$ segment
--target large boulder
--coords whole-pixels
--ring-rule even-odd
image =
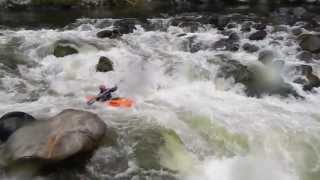
[[[113,68],[113,62],[108,58],[103,56],[101,57],[100,57],[99,61],[96,67],[96,71],[99,72],[107,72],[115,70]]]
[[[22,127],[26,125],[36,121],[36,119],[30,115],[26,113],[22,112],[11,112],[4,115],[0,118],[0,140],[3,142],[5,142],[9,137],[12,134],[17,130]]]
[[[265,94],[270,95],[279,95],[285,97],[287,97],[291,95],[297,98],[302,98],[293,88],[291,85],[285,82],[278,71],[278,70],[271,71],[267,69],[261,68],[255,66],[249,67],[242,64],[238,61],[230,59],[224,56],[218,57],[214,59],[208,60],[209,63],[213,63],[219,65],[220,67],[217,74],[217,78],[225,78],[223,79],[233,78],[235,83],[242,83],[245,87],[245,93],[250,97],[260,97]],[[270,69],[276,69],[278,68],[272,67]]]
[[[303,50],[312,52],[313,53],[320,53],[320,35],[312,34],[303,34],[298,37],[298,41],[300,46]]]
[[[7,141],[2,147],[0,153],[2,152],[0,161],[5,167],[23,161],[39,161],[42,163],[58,162],[64,160],[80,153],[93,151],[106,132],[106,124],[95,114],[88,112],[79,110],[67,109],[47,121],[37,121],[27,126],[22,127],[9,137]]]

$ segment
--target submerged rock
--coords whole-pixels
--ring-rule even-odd
[[[251,30],[251,28],[252,22],[244,22],[241,27],[241,31],[244,32],[250,32]]]
[[[4,115],[0,118],[0,140],[4,142],[8,139],[10,135],[14,133],[15,131],[24,126],[36,121],[36,119],[30,115],[26,113],[22,112],[11,112]]]
[[[266,64],[270,64],[273,60],[274,58],[274,54],[273,52],[268,50],[263,50],[265,51],[261,51],[259,54],[258,60],[262,63],[266,65]]]
[[[96,71],[99,72],[107,72],[115,70],[113,68],[113,62],[108,58],[103,56],[101,57],[100,57],[99,61],[96,67]]]
[[[55,55],[53,56],[60,57],[64,57],[70,55],[79,53],[78,52],[78,50],[77,50],[73,47],[69,45],[65,44],[59,44],[55,46],[53,54]]]
[[[297,55],[297,59],[299,59],[300,60],[308,63],[312,62],[313,55],[311,55],[313,54],[307,51],[304,51],[302,52]]]
[[[178,135],[172,130],[160,127],[146,127],[144,128],[140,128],[130,132],[130,142],[134,144],[134,157],[139,167],[146,170],[160,170],[162,169],[170,171],[182,171],[186,170],[192,166],[193,161],[190,155],[187,151],[183,143]]]
[[[242,48],[247,52],[252,53],[257,52],[259,49],[259,47],[255,45],[249,43],[245,43]]]
[[[105,123],[96,115],[90,112],[78,110],[68,109],[63,111],[54,117],[46,121],[37,121],[32,124],[32,126],[25,126],[19,129],[13,134],[9,138],[0,151],[2,165],[7,166],[23,161],[36,161],[41,163],[58,162],[66,159],[83,152],[88,152],[94,150],[103,136],[105,135],[106,127]]]
[[[302,34],[303,32],[304,31],[300,28],[295,28],[291,30],[292,34],[296,36],[298,36]]]

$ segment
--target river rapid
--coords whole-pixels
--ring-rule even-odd
[[[320,90],[316,88],[311,92],[303,91],[301,85],[293,82],[294,73],[291,67],[307,63],[296,58],[299,53],[298,45],[290,31],[300,24],[285,25],[286,31],[274,32],[274,26],[267,24],[266,30],[269,34],[262,41],[252,41],[248,39],[250,32],[241,32],[241,24],[237,22],[229,29],[238,34],[240,47],[238,51],[223,51],[211,48],[204,48],[226,36],[215,25],[199,22],[197,28],[188,25],[178,26],[171,22],[180,17],[197,18],[207,15],[201,13],[166,15],[141,19],[79,17],[60,26],[12,26],[0,23],[0,115],[13,111],[22,111],[44,120],[68,108],[80,109],[94,112],[102,118],[106,124],[117,132],[117,145],[99,147],[84,167],[69,170],[67,166],[46,174],[35,175],[32,179],[80,179],[127,179],[136,180],[140,179],[165,180],[173,179],[194,180],[320,180]],[[304,99],[264,94],[259,98],[246,96],[244,84],[234,82],[234,78],[221,78],[218,73],[221,65],[211,62],[223,55],[244,65],[264,68],[264,64],[257,60],[261,50],[269,50],[275,54],[274,59],[286,62],[280,74]],[[117,96],[133,98],[136,104],[134,108],[126,109],[106,108],[103,104],[97,103],[90,107],[85,104],[85,96],[97,94],[99,84],[105,84],[110,87],[114,85],[118,86]],[[114,22],[125,20],[137,22],[133,33],[125,34],[115,39],[99,38],[95,35],[101,30],[112,29]],[[52,54],[55,43],[62,40],[69,42],[79,53],[63,57],[56,57]],[[106,73],[95,71],[100,56],[108,57],[113,62],[114,70]],[[259,47],[259,52],[249,53],[243,49],[242,45],[249,42]],[[319,62],[314,61],[307,64],[313,67],[314,73],[318,76]],[[200,49],[194,50],[193,44],[202,43]],[[3,172],[0,179],[12,179]]]

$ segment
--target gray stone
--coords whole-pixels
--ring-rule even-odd
[[[37,121],[27,126],[22,127],[12,134],[3,146],[1,150],[1,162],[6,166],[17,163],[21,161],[32,161],[36,160],[42,163],[57,162],[64,160],[77,154],[94,150],[97,146],[99,142],[105,134],[106,128],[106,124],[94,113],[78,110],[68,109],[63,111],[54,117],[46,121]]]

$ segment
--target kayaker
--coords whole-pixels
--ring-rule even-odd
[[[108,88],[104,85],[100,85],[99,87],[100,93],[97,95],[96,100],[102,102],[108,101],[108,100],[112,99],[112,95],[111,93],[116,91],[117,90],[117,86],[111,87],[113,88]]]
[[[112,99],[112,95],[111,93],[116,91],[117,90],[117,86],[111,87],[113,88],[108,88],[104,85],[100,85],[99,88],[100,91],[98,95],[87,102],[88,105],[91,105],[96,101],[104,102],[109,100]]]

